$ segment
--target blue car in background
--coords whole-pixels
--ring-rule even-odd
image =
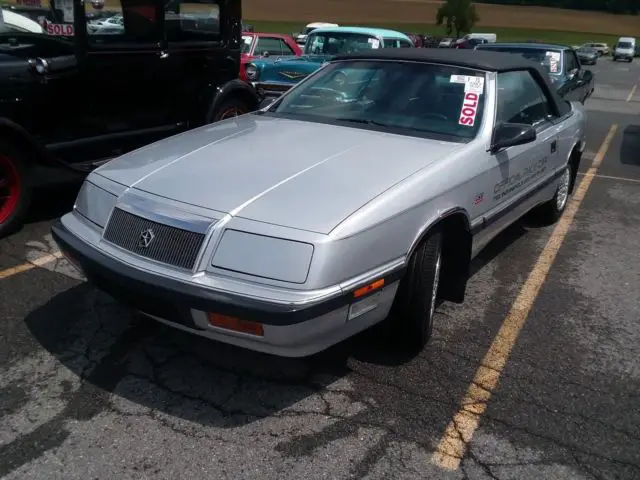
[[[369,49],[388,48],[415,48],[414,44],[406,34],[396,31],[376,28],[356,27],[343,27],[318,28],[312,31],[307,37],[302,56],[265,56],[255,59],[246,65],[246,74],[247,78],[257,90],[259,96],[263,99],[267,98],[272,99],[278,97],[301,80],[317,70],[326,62],[335,56]]]

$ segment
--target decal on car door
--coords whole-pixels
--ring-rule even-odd
[[[547,167],[548,157],[546,156],[532,165],[519,172],[516,173],[495,184],[493,200],[498,201],[515,191],[528,185],[543,174]]]

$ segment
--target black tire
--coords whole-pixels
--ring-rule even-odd
[[[412,352],[418,352],[426,346],[432,334],[433,328],[433,320],[437,298],[437,291],[441,274],[442,256],[442,234],[441,230],[435,230],[424,239],[411,256],[408,269],[398,288],[390,314],[394,330],[393,335],[403,349],[407,349]]]
[[[28,166],[25,161],[26,156],[18,147],[4,139],[0,137],[0,239],[14,232],[22,226],[32,200],[32,184]]]
[[[570,198],[577,172],[574,171],[574,166],[571,162],[565,169],[560,178],[560,183],[553,198],[539,206],[532,212],[538,221],[545,225],[550,225],[556,223],[562,215],[565,210]]]
[[[225,119],[230,118],[244,114],[249,113],[249,107],[240,99],[236,97],[232,97],[221,104],[212,114],[210,118],[210,123],[214,123]]]

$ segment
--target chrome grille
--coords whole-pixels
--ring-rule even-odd
[[[278,73],[283,77],[288,79],[289,80],[300,80],[308,76],[310,74],[308,73],[307,73],[282,71]]]
[[[155,222],[139,216],[134,215],[115,207],[104,233],[104,239],[124,249],[144,257],[180,268],[189,270],[193,268],[204,239],[205,235],[200,233],[185,230]],[[152,239],[146,244],[142,235],[146,233],[146,239]]]

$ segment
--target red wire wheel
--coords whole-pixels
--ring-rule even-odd
[[[7,156],[0,154],[0,225],[6,222],[12,216],[19,204],[22,188],[19,171],[13,162]]]

